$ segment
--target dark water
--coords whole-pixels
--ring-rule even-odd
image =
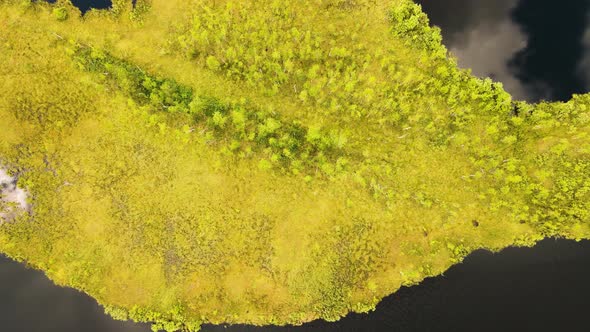
[[[588,78],[586,73],[579,70],[580,61],[586,55],[583,41],[589,16],[590,1],[583,0],[569,1],[563,1],[558,4],[553,0],[522,0],[512,13],[514,19],[528,36],[528,46],[519,52],[511,59],[509,64],[515,71],[519,79],[525,84],[533,88],[533,93],[537,96],[547,93],[550,99],[565,101],[570,99],[572,93],[583,93],[587,91]]]
[[[481,250],[469,255],[463,263],[452,267],[441,276],[427,279],[417,286],[402,289],[382,301],[374,312],[367,314],[351,314],[337,322],[316,321],[297,327],[203,326],[203,331],[252,332],[327,332],[402,331],[406,332],[447,331],[519,331],[588,331],[588,300],[590,292],[590,241],[575,242],[563,240],[545,239],[533,248],[508,248],[497,254]],[[82,331],[101,332],[149,332],[147,325],[117,322],[106,316],[92,299],[73,290],[56,287],[40,272],[27,269],[22,265],[0,257],[0,331],[21,331],[42,332],[49,331],[72,332]]]
[[[138,332],[149,331],[148,324],[138,324],[115,321],[105,314],[102,308],[91,298],[71,288],[63,288],[55,286],[42,272],[26,268],[23,264],[14,262],[0,255],[0,331],[5,332],[86,332]]]
[[[73,3],[72,4],[79,8],[83,15],[85,13],[92,8],[100,9],[104,9],[108,8],[112,6],[112,1],[110,0],[69,0]],[[50,3],[54,3],[58,0],[45,0]],[[134,5],[136,0],[133,0]]]
[[[544,100],[569,100],[572,94],[590,91],[590,0],[571,0],[565,1],[541,0],[419,0],[432,23],[442,28],[444,43],[459,59],[461,67],[472,68],[474,74],[481,76],[489,76],[504,83],[506,89],[517,98],[531,101]]]
[[[352,314],[335,323],[316,321],[297,327],[204,326],[204,331],[244,331],[259,332],[282,331],[306,332],[335,331],[538,331],[590,331],[587,300],[590,295],[590,241],[579,242],[546,239],[533,248],[509,248],[498,254],[478,251],[469,256],[464,263],[453,267],[442,276],[427,279],[418,286],[404,288],[383,300],[374,312],[364,315]],[[572,94],[589,91],[590,55],[589,0],[570,0],[557,3],[553,0],[420,0],[432,23],[442,27],[445,45],[458,57],[460,66],[472,68],[475,75],[488,76],[504,83],[505,88],[517,98],[529,100],[568,100]],[[92,299],[74,290],[56,287],[40,272],[31,270],[0,256],[0,331],[76,332],[81,331],[120,332],[150,331],[147,325],[117,322],[107,317]],[[84,12],[90,8],[105,8],[111,5],[109,1],[72,0]]]
[[[375,311],[366,315],[352,314],[337,322],[329,323],[322,321],[311,322],[300,327],[266,328],[257,328],[245,326],[234,326],[230,328],[206,326],[203,331],[260,332],[353,332],[376,331],[390,332],[465,331],[483,332],[530,331],[589,331],[587,298],[590,294],[590,240],[579,243],[571,241],[546,239],[533,248],[509,248],[497,254],[481,250],[467,257],[463,263],[452,267],[442,276],[427,279],[417,286],[402,289],[382,301]]]
[[[71,0],[72,3],[81,10],[83,14],[91,8],[103,9],[108,8],[112,6],[112,2],[109,0],[94,0],[90,1],[86,0]]]

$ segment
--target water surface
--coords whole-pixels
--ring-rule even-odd
[[[141,332],[151,331],[147,324],[139,324],[116,321],[104,314],[104,310],[97,304],[95,300],[74,289],[55,286],[41,271],[26,268],[24,264],[20,264],[0,255],[0,331],[5,332]]]
[[[252,332],[352,332],[377,331],[389,332],[460,331],[494,332],[525,331],[546,332],[563,331],[580,331],[579,326],[588,329],[588,309],[587,300],[590,295],[590,241],[576,242],[563,240],[545,239],[532,248],[508,248],[496,254],[481,250],[475,252],[468,256],[463,263],[452,267],[441,276],[427,279],[417,286],[403,288],[383,300],[374,312],[367,314],[350,314],[338,322],[330,323],[319,320],[297,327],[274,327],[258,328],[246,326],[206,326],[203,331]]]
[[[481,76],[488,76],[503,83],[508,92],[517,98],[531,101],[546,100],[568,101],[572,95],[590,91],[590,0],[574,0],[559,2],[549,0],[417,0],[429,16],[431,23],[442,28],[443,39],[450,51],[458,57],[460,66],[472,69],[474,74]]]

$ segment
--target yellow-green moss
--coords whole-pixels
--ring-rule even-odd
[[[74,287],[95,297],[114,318],[155,322],[154,329],[196,331],[201,323],[298,324],[318,318],[335,321],[350,311],[368,312],[386,295],[444,271],[478,247],[496,251],[510,245],[530,246],[543,237],[590,238],[590,95],[580,95],[565,103],[528,104],[512,100],[499,83],[473,77],[459,68],[440,43],[440,30],[428,26],[427,17],[410,1],[275,0],[255,1],[163,0],[139,1],[134,10],[127,0],[115,0],[111,11],[92,10],[83,17],[67,0],[54,5],[16,0],[0,2],[0,56],[0,107],[0,163],[21,174],[18,185],[30,191],[33,213],[0,226],[0,251],[43,270],[58,284]],[[58,8],[67,8],[67,20],[55,20]]]

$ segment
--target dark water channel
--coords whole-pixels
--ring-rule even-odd
[[[352,314],[335,323],[316,321],[298,327],[204,326],[203,331],[243,331],[260,332],[283,331],[305,332],[342,331],[584,331],[590,330],[587,300],[590,296],[590,241],[577,242],[562,240],[546,239],[533,248],[509,248],[497,254],[480,250],[467,257],[464,263],[453,267],[441,276],[427,279],[418,286],[402,289],[382,301],[374,312],[364,315]],[[432,23],[442,28],[445,45],[458,57],[460,66],[472,68],[474,74],[503,82],[506,89],[517,98],[531,101],[546,100],[568,100],[572,94],[590,91],[590,0],[572,0],[558,2],[550,0],[421,0],[424,10],[429,14]],[[0,331],[63,332],[92,331],[101,332],[128,332],[151,331],[147,325],[112,321],[93,300],[75,290],[56,287],[40,273],[0,256]],[[110,1],[72,0],[84,13],[89,7],[102,8],[110,6]]]
[[[72,4],[78,8],[82,13],[83,14],[85,13],[92,8],[100,9],[104,9],[108,8],[112,6],[112,1],[110,0],[70,0]],[[50,3],[54,3],[58,0],[44,0]],[[137,0],[133,0],[134,5],[136,1]]]

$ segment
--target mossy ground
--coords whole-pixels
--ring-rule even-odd
[[[91,10],[83,18],[69,2],[4,1],[0,3],[0,163],[21,174],[19,185],[31,193],[32,213],[0,226],[0,251],[45,271],[57,284],[75,287],[93,296],[116,318],[158,322],[153,328],[197,330],[200,323],[298,324],[318,318],[335,320],[349,312],[370,311],[382,297],[429,276],[440,274],[476,248],[498,250],[510,245],[531,245],[546,235],[590,239],[590,110],[590,95],[576,96],[568,103],[527,104],[513,101],[498,83],[474,77],[459,68],[441,44],[439,30],[429,27],[426,16],[411,1],[325,0],[274,1],[140,0],[134,10],[130,1],[119,1],[108,11]]]

